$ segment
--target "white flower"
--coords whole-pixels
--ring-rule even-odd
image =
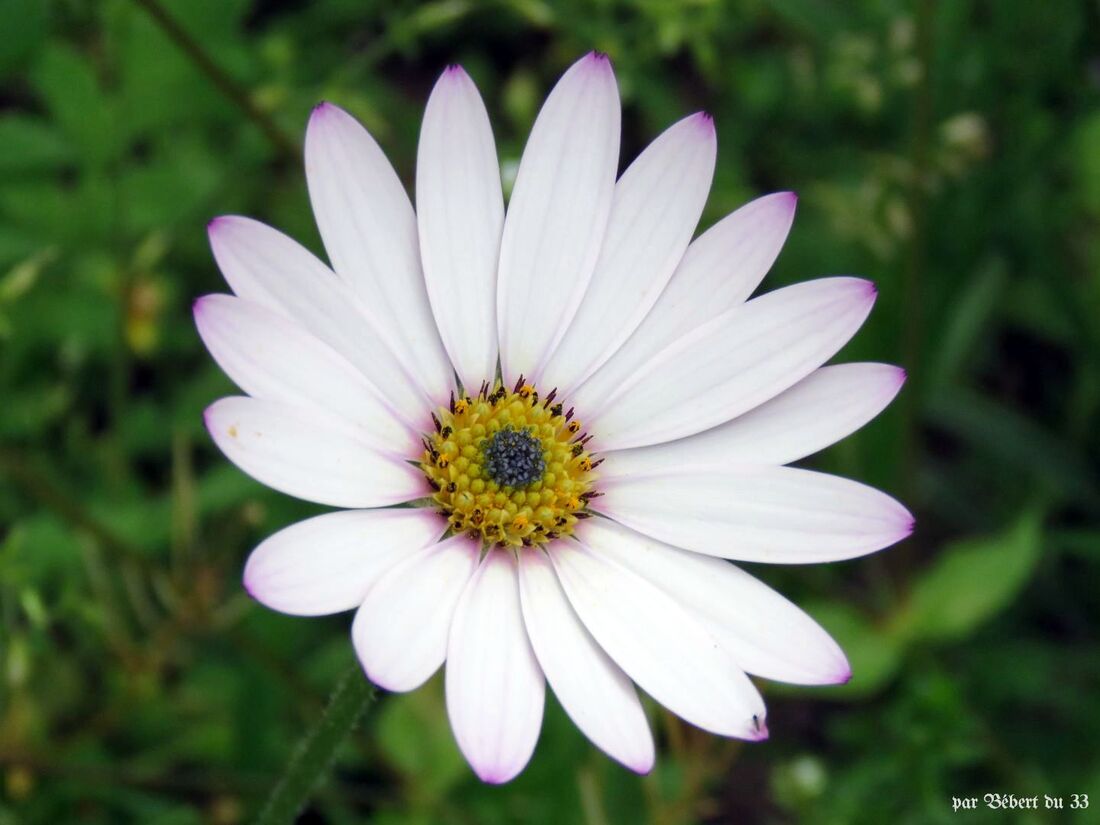
[[[655,747],[634,684],[689,723],[724,736],[765,739],[765,705],[746,673],[801,685],[844,682],[851,671],[839,646],[805,613],[725,559],[790,564],[846,559],[884,548],[912,532],[912,517],[896,500],[856,482],[784,465],[830,445],[869,421],[895,396],[905,377],[901,369],[871,363],[821,367],[859,328],[875,300],[872,284],[852,277],[815,280],[747,300],[775,259],[793,220],[795,196],[784,192],[752,201],[691,242],[713,174],[716,140],[708,115],[688,116],[658,137],[616,182],[621,108],[608,58],[593,52],[570,67],[546,101],[528,140],[506,214],[490,123],[475,85],[459,66],[444,71],[429,100],[419,141],[415,212],[396,174],[368,133],[344,111],[325,103],[313,112],[306,138],[306,170],[313,209],[334,272],[278,231],[243,217],[219,217],[209,227],[214,254],[235,296],[211,295],[196,303],[197,327],[214,358],[248,396],[222,399],[207,409],[206,422],[215,442],[238,467],[273,489],[343,510],[290,526],[263,542],[248,559],[244,586],[261,603],[288,614],[319,615],[357,608],[352,641],[368,678],[390,691],[414,690],[444,664],[448,713],[459,747],[482,780],[503,783],[521,772],[536,746],[547,680],[569,715],[594,744],[636,772],[651,769]]]

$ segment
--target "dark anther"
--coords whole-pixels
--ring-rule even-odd
[[[456,492],[457,488],[457,484],[453,481],[448,483],[447,490],[450,494]]]
[[[583,446],[579,443],[573,445],[571,451],[574,457],[580,456],[583,451]]]
[[[513,392],[517,394],[525,382],[525,377],[521,374],[517,382],[514,387]]]
[[[530,538],[526,537],[522,537],[522,542],[523,546],[528,547],[532,547],[533,543]]]
[[[448,438],[452,435],[453,431],[452,427],[449,425],[445,425],[440,432],[440,433],[443,438]]]
[[[533,407],[537,405],[539,397],[538,391],[533,391],[531,398],[531,406]]]
[[[547,538],[552,540],[558,538],[559,534],[555,531],[549,531],[545,534]]]
[[[430,487],[434,490],[438,492],[440,489],[439,483],[430,477],[427,479]]]
[[[557,388],[556,387],[550,391],[544,402],[544,408],[548,407],[551,402],[556,398]]]
[[[454,392],[453,389],[450,393],[449,408],[452,415],[455,411],[455,401]]]
[[[592,514],[585,512],[578,512],[574,514],[578,520],[582,520],[590,518]]]
[[[434,463],[438,458],[438,452],[434,446],[425,438],[422,438],[422,443],[432,462]]]
[[[431,414],[431,418],[437,432],[441,431],[441,423],[439,419],[433,411]]]
[[[561,403],[556,403],[551,409],[551,415],[554,417],[558,417],[562,415],[562,411],[563,407]]]
[[[605,458],[601,458],[595,462],[591,465],[591,469],[595,469],[605,461]]]
[[[489,477],[500,486],[518,489],[525,487],[541,479],[545,471],[545,460],[542,453],[541,443],[528,430],[518,430],[508,424],[483,442],[482,449],[485,470]]]
[[[565,418],[567,422],[568,421],[573,417],[574,412],[574,408],[571,407],[565,414]]]

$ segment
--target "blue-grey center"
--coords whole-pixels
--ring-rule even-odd
[[[518,430],[507,424],[482,443],[483,460],[483,468],[490,478],[502,487],[523,488],[543,478],[546,467],[541,444],[537,438],[525,429]]]

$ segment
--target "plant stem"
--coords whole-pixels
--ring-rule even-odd
[[[255,104],[247,90],[219,66],[193,37],[155,0],[132,0],[144,9],[165,34],[187,55],[197,68],[259,128],[278,151],[291,160],[297,160],[300,154],[299,148],[293,140],[288,137],[268,113]]]
[[[909,373],[909,385],[902,397],[905,437],[903,461],[905,483],[909,489],[904,491],[911,500],[915,497],[914,483],[916,461],[920,451],[918,417],[920,399],[923,386],[922,355],[924,328],[922,282],[925,272],[928,235],[928,179],[933,111],[933,82],[932,77],[934,50],[933,43],[936,0],[921,0],[917,7],[916,34],[917,38],[916,49],[921,71],[914,99],[911,157],[913,179],[910,186],[909,205],[913,226],[908,262],[904,273],[902,293],[903,306],[902,363]]]
[[[282,777],[273,789],[256,821],[256,825],[291,825],[330,770],[337,751],[375,697],[375,692],[357,664],[342,678],[330,698],[328,706],[318,722],[299,743],[288,764]]]

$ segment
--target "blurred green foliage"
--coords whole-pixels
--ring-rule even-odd
[[[684,0],[526,0],[402,2],[359,0],[0,0],[0,823],[235,823],[251,817],[352,656],[345,617],[308,621],[276,615],[248,601],[238,582],[243,557],[260,538],[314,510],[255,484],[217,455],[201,428],[202,407],[231,388],[201,348],[188,311],[195,296],[224,288],[205,244],[204,223],[217,213],[251,213],[318,248],[297,150],[310,106],[328,98],[350,109],[371,129],[410,184],[422,105],[441,67],[461,61],[476,79],[493,117],[505,172],[513,169],[542,96],[567,64],[592,47],[611,54],[624,100],[624,163],[671,121],[702,107],[716,117],[720,157],[704,227],[756,194],[790,188],[802,195],[795,230],[767,286],[847,271],[876,279],[880,303],[845,357],[903,363],[911,380],[891,412],[811,463],[899,494],[919,516],[915,538],[874,558],[815,568],[753,569],[816,614],[847,648],[856,672],[850,685],[819,690],[767,685],[772,740],[752,747],[703,735],[652,709],[662,755],[652,776],[637,779],[591,749],[551,701],[537,755],[522,778],[502,789],[480,785],[461,761],[446,724],[439,681],[412,695],[382,698],[343,751],[303,823],[606,823],[751,822],[882,823],[1095,821],[1088,811],[1068,811],[1070,793],[1090,794],[1100,807],[1100,657],[1097,645],[1100,556],[1100,21],[1095,3],[994,0]],[[1066,797],[1066,811],[951,813],[951,798],[995,792]]]

